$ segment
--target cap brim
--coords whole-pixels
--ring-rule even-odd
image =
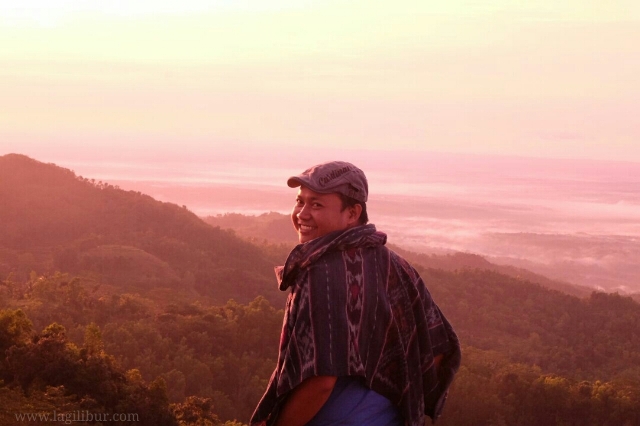
[[[303,185],[305,182],[298,177],[294,176],[295,177],[290,177],[287,181],[287,185],[292,188],[298,187]]]

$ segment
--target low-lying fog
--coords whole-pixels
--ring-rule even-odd
[[[351,151],[349,158],[366,172],[370,185],[369,213],[372,222],[389,235],[389,241],[409,249],[428,253],[454,250],[478,253],[497,263],[506,263],[524,267],[551,277],[610,291],[640,292],[640,164],[635,163],[513,158],[423,153],[406,154],[389,152],[359,156]],[[290,157],[285,161],[268,163],[254,152],[241,161],[225,158],[197,161],[145,164],[91,162],[75,163],[55,162],[80,174],[148,194],[158,199],[186,206],[200,216],[232,212],[255,214],[271,211],[289,213],[296,191],[285,186],[286,179],[323,158],[300,163]]]

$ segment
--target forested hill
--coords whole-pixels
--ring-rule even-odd
[[[203,220],[210,225],[219,227],[223,229],[232,229],[239,235],[245,238],[255,241],[266,241],[278,244],[286,244],[293,248],[298,242],[298,237],[292,225],[290,216],[281,214],[276,212],[269,212],[256,216],[246,215],[238,213],[227,213],[204,217]]]
[[[221,304],[230,298],[245,302],[262,293],[272,301],[281,296],[275,289],[272,260],[267,260],[261,249],[235,236],[233,232],[210,226],[185,208],[169,203],[160,202],[138,192],[126,191],[105,183],[77,176],[71,170],[39,162],[23,155],[10,154],[0,157],[0,277],[13,272],[15,279],[25,279],[31,271],[42,273],[58,270],[93,278],[96,282],[107,285],[130,286],[142,291],[160,286],[182,288],[195,294],[209,296]]]
[[[0,426],[16,425],[16,414],[26,411],[53,412],[136,413],[141,420],[122,424],[181,426],[193,425],[236,426],[247,422],[276,364],[284,294],[275,290],[272,266],[285,256],[289,244],[256,246],[235,236],[235,232],[210,226],[184,208],[76,176],[72,171],[17,155],[0,156]],[[616,294],[593,293],[581,298],[545,288],[525,275],[496,271],[486,260],[469,254],[437,258],[404,252],[420,273],[434,298],[457,332],[463,345],[463,361],[439,424],[443,426],[489,425],[558,426],[638,426],[640,419],[640,304]],[[249,235],[262,244],[259,225]],[[263,222],[287,219],[269,213]],[[85,426],[96,422],[76,422]]]
[[[498,265],[477,254],[457,252],[446,254],[433,254],[415,253],[392,244],[387,244],[388,247],[400,254],[412,263],[419,264],[427,268],[440,269],[451,271],[466,269],[479,269],[495,271],[511,277],[525,279],[539,284],[545,287],[557,290],[580,297],[588,297],[593,289],[561,281],[551,279],[522,268],[506,265]],[[277,244],[284,244],[291,248],[297,243],[297,236],[294,231],[289,216],[273,212],[269,212],[258,216],[251,216],[235,213],[206,217],[202,219],[213,226],[217,226],[223,229],[232,229],[239,235],[253,242],[269,242]]]

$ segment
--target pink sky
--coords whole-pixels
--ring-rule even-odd
[[[41,159],[72,157],[127,159],[142,154],[160,159],[177,155],[210,156],[223,149],[239,159],[249,150],[262,152],[266,159],[293,147],[313,158],[313,150],[332,148],[338,157],[341,149],[425,151],[640,161],[640,56],[640,7],[633,1],[598,1],[535,2],[535,6],[501,0],[482,5],[474,1],[437,2],[433,1],[245,1],[197,2],[141,1],[131,5],[91,6],[77,0],[24,1],[18,6],[0,6],[0,130],[0,154],[19,152]]]

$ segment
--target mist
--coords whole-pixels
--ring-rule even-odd
[[[139,161],[55,160],[57,164],[70,168],[78,174],[151,195],[156,199],[185,206],[200,216],[222,214],[230,212],[255,215],[267,212],[289,213],[296,193],[285,184],[287,178],[318,162],[341,158],[351,161],[363,169],[368,176],[370,188],[369,211],[371,222],[388,234],[390,242],[411,250],[427,253],[462,251],[483,255],[493,262],[520,266],[553,278],[604,290],[625,293],[640,291],[640,183],[640,164],[629,162],[553,159],[395,151],[328,150],[314,152],[316,158],[300,149],[292,149],[277,157],[256,148],[240,158],[224,152],[193,158],[185,156],[161,161]]]

